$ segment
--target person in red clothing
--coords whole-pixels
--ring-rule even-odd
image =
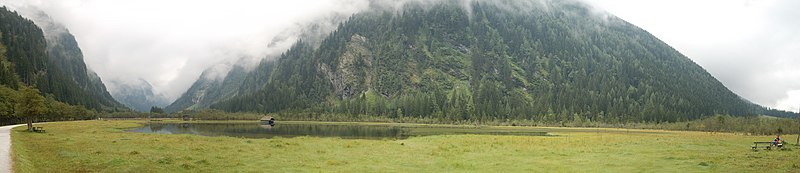
[[[780,134],[781,135],[783,131],[782,128],[778,128],[776,131],[776,137],[773,142],[773,145],[778,146],[776,147],[781,148],[782,146],[782,142],[780,138]]]
[[[776,147],[781,148],[782,146],[782,142],[780,138],[780,135],[777,135],[773,142],[773,145],[778,146]]]

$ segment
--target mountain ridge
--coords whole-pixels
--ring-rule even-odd
[[[234,112],[270,112],[291,111],[396,117],[414,117],[459,120],[528,119],[546,121],[559,121],[582,120],[612,122],[644,121],[649,122],[672,122],[698,119],[716,114],[747,115],[781,113],[749,102],[729,90],[704,69],[676,50],[646,31],[612,15],[598,12],[589,5],[576,1],[536,1],[532,3],[525,1],[472,1],[466,6],[460,1],[444,1],[431,4],[407,3],[398,11],[370,10],[355,14],[320,42],[318,47],[300,40],[276,60],[263,62],[245,77],[262,80],[253,84],[243,84],[242,87],[259,88],[254,92],[240,93],[228,99],[214,101],[210,108]]]
[[[6,54],[10,63],[15,69],[2,76],[6,82],[2,84],[15,89],[20,84],[35,86],[45,94],[52,95],[56,100],[75,105],[80,105],[96,111],[118,111],[128,109],[111,97],[101,79],[87,67],[83,60],[83,55],[74,37],[64,26],[57,23],[41,11],[25,13],[29,18],[24,17],[18,13],[9,11],[6,7],[2,7],[2,22],[6,25],[0,29],[5,37],[2,42],[10,49]]]
[[[159,95],[153,92],[152,84],[143,79],[139,79],[133,82],[117,81],[113,80],[109,81],[110,86],[113,86],[109,89],[112,96],[123,104],[136,111],[143,112],[149,112],[152,107],[163,107],[169,104],[169,102],[163,95]]]

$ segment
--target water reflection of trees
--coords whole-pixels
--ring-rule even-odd
[[[256,123],[232,123],[228,124],[222,123],[184,123],[176,124],[160,123],[158,124],[150,124],[145,128],[149,128],[151,133],[193,134],[211,136],[227,136],[257,138],[270,138],[276,136],[290,137],[301,136],[333,137],[350,138],[368,138],[372,139],[389,138],[404,138],[407,130],[403,128],[395,126],[346,125],[303,124],[281,124],[273,126],[263,125]]]
[[[162,124],[150,124],[148,125],[150,130],[152,131],[150,132],[157,132],[161,131],[164,127],[166,125]]]
[[[387,125],[334,124],[278,124],[274,126],[266,125],[259,123],[154,123],[142,128],[131,130],[137,132],[156,133],[179,134],[193,134],[209,136],[227,136],[251,138],[271,138],[276,136],[289,137],[304,136],[327,137],[336,137],[352,139],[381,139],[385,138],[394,139],[402,139],[411,136],[441,135],[444,134],[476,134],[499,135],[540,136],[547,136],[547,132],[522,129],[463,128],[447,127],[406,127]]]

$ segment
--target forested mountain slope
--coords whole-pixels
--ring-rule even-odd
[[[21,16],[17,12],[12,12],[4,7],[0,10],[0,32],[2,32],[2,42],[6,49],[2,72],[0,76],[0,84],[16,89],[20,84],[33,86],[41,90],[43,94],[53,96],[56,100],[75,105],[79,105],[99,111],[105,111],[128,110],[124,106],[113,99],[98,76],[87,68],[83,60],[83,55],[74,38],[63,26],[56,23],[43,13],[36,14],[36,24],[32,21]]]
[[[211,76],[218,74],[212,74],[215,73],[211,69],[204,71],[198,79],[181,97],[165,108],[165,112],[175,112],[187,109],[207,108],[212,104],[219,100],[227,99],[234,96],[239,92],[239,88],[242,84],[247,74],[246,70],[242,67],[237,65],[232,65],[232,67],[227,73],[223,79],[217,79]]]
[[[205,70],[189,89],[171,104],[165,108],[165,112],[175,112],[187,109],[191,110],[208,108],[212,104],[222,100],[226,100],[241,93],[246,94],[252,93],[264,86],[272,70],[268,70],[270,63],[266,62],[259,63],[258,59],[251,58],[250,56],[241,56],[234,61],[217,64]],[[337,13],[330,13],[330,14],[313,18],[313,22],[305,23],[297,23],[295,27],[291,27],[286,29],[268,43],[264,50],[276,50],[277,53],[266,54],[266,59],[271,59],[278,56],[297,39],[304,40],[312,45],[316,45],[342,22],[348,20],[349,14]],[[259,71],[251,70],[258,65]]]
[[[323,113],[361,114],[391,117],[419,117],[454,120],[490,120],[523,119],[550,121],[586,120],[609,122],[647,121],[652,122],[677,121],[696,119],[715,114],[746,115],[762,114],[783,115],[779,112],[767,109],[741,98],[729,90],[700,66],[651,34],[614,16],[577,1],[436,1],[432,2],[409,2],[401,8],[390,8],[375,2],[372,9],[354,15],[317,45],[299,41],[276,60],[263,62],[245,78],[261,82],[243,82],[241,88],[258,88],[253,92],[240,93],[230,99],[216,100],[211,108],[229,111],[267,112],[292,111]]]

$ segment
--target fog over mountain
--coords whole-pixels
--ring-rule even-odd
[[[143,79],[153,84],[154,92],[164,95],[171,101],[181,94],[197,79],[201,72],[213,65],[229,61],[236,61],[242,57],[254,58],[253,63],[272,54],[279,54],[287,49],[297,38],[298,32],[305,24],[341,14],[347,16],[366,6],[365,1],[332,0],[311,2],[301,1],[270,2],[266,1],[244,1],[238,2],[211,0],[196,1],[190,0],[166,1],[134,1],[72,0],[58,1],[40,0],[26,1],[4,1],[0,3],[12,9],[26,9],[32,6],[49,14],[57,21],[64,23],[75,34],[79,44],[84,51],[86,62],[103,80],[136,80]],[[332,29],[336,26],[326,26]]]
[[[229,67],[210,68],[214,65],[241,61],[242,57],[252,59],[248,64],[255,65],[258,60],[282,53],[297,40],[301,30],[321,21],[337,21],[332,16],[346,16],[371,7],[367,0],[264,1],[237,0],[231,1],[209,0],[172,0],[168,1],[142,0],[9,0],[0,2],[13,10],[31,6],[42,10],[67,27],[75,36],[84,54],[87,65],[105,81],[144,80],[152,84],[155,95],[164,95],[170,102],[185,92],[201,73],[209,68],[222,70],[219,74],[225,74]],[[800,2],[787,0],[765,1],[737,0],[706,0],[702,1],[678,0],[637,1],[633,0],[585,0],[600,9],[604,9],[648,31],[701,65],[733,91],[747,99],[759,104],[780,109],[795,111],[800,107],[800,79],[800,59],[796,58],[800,51],[800,24],[795,19],[800,12],[792,8],[800,6]],[[318,25],[318,31],[322,33],[331,31],[337,25]],[[388,1],[381,6],[396,7],[407,1]],[[530,1],[536,4],[549,1]]]
[[[152,88],[151,84],[144,80],[140,79],[140,80],[129,81],[129,80],[124,81],[120,81],[112,80],[107,82],[110,87],[108,89],[112,96],[121,103],[125,105],[134,110],[142,112],[148,112],[154,106],[159,107],[163,107],[170,103],[163,95],[158,95],[152,92]]]

